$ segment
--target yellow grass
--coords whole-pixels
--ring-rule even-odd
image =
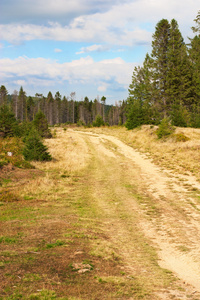
[[[38,173],[17,183],[14,181],[10,183],[11,187],[16,188],[23,201],[2,204],[2,249],[9,252],[16,251],[17,256],[9,259],[9,264],[5,264],[6,255],[0,250],[5,268],[2,273],[18,275],[11,279],[2,276],[3,300],[7,300],[12,295],[17,299],[17,292],[23,294],[26,300],[31,296],[40,299],[42,293],[46,293],[49,300],[55,291],[58,300],[67,295],[68,299],[158,299],[158,293],[173,300],[173,293],[183,285],[174,282],[175,278],[169,271],[161,268],[158,264],[157,250],[151,240],[141,231],[140,222],[153,219],[159,222],[160,210],[160,204],[146,195],[144,186],[139,186],[141,182],[137,167],[129,160],[121,155],[115,146],[110,141],[100,140],[95,141],[94,137],[78,133],[69,129],[65,131],[61,128],[56,128],[56,137],[45,141],[53,158],[51,162],[35,162],[34,164]],[[156,127],[144,126],[142,128],[129,131],[122,127],[83,129],[77,129],[116,136],[127,144],[152,157],[156,163],[181,172],[192,172],[198,176],[198,171],[200,130],[192,129],[181,129],[177,128],[176,132],[182,132],[191,139],[184,143],[175,143],[173,139],[162,141],[158,140],[155,133]],[[94,265],[94,269],[81,275],[70,267],[75,263]],[[187,252],[187,244],[182,242],[179,247],[180,251]],[[4,242],[13,236],[17,242],[10,244]],[[17,287],[13,292],[12,288],[13,284]],[[168,203],[161,204],[167,207]]]
[[[179,173],[186,174],[192,174],[196,176],[199,181],[200,179],[200,170],[199,166],[200,158],[200,129],[188,128],[178,128],[177,126],[175,134],[182,133],[190,139],[185,142],[176,142],[174,138],[170,137],[165,140],[158,140],[156,133],[157,126],[145,125],[138,129],[128,130],[123,127],[110,127],[102,128],[82,129],[84,130],[111,135],[113,135],[119,138],[127,144],[150,156],[155,163]]]

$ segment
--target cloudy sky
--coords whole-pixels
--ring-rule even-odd
[[[199,1],[195,0],[33,0],[0,0],[0,85],[5,85],[9,93],[18,90],[22,85],[28,96],[37,93],[42,93],[45,97],[50,90],[54,95],[58,90],[64,96],[69,96],[71,92],[76,92],[76,99],[80,100],[86,96],[93,101],[95,97],[106,96],[108,104],[113,104],[117,101],[126,99],[128,95],[128,87],[130,83],[134,66],[142,63],[147,52],[151,52],[151,41],[157,22],[163,18],[170,20],[176,18],[181,32],[186,42],[188,36],[193,37],[191,26],[194,26],[194,20],[200,8]]]

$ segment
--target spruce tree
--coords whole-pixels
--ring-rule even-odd
[[[192,65],[193,79],[193,83],[195,95],[195,100],[196,106],[200,101],[200,54],[200,10],[195,20],[194,21],[196,22],[196,26],[191,28],[196,35],[192,38],[190,38],[189,51],[189,57]]]
[[[28,121],[32,121],[34,118],[34,108],[35,104],[33,99],[30,95],[27,100],[27,106],[26,104],[27,108],[27,117]]]
[[[199,11],[196,18],[193,20],[196,22],[196,26],[192,27],[193,32],[196,33],[200,34],[200,9]]]
[[[157,23],[155,32],[153,36],[152,47],[152,57],[154,61],[153,84],[153,92],[152,96],[154,97],[156,107],[162,118],[167,116],[167,109],[169,104],[169,100],[167,92],[167,88],[168,60],[168,51],[170,31],[170,25],[167,19],[163,19]]]
[[[128,129],[132,129],[139,126],[143,124],[148,124],[153,122],[152,107],[153,100],[152,95],[151,81],[152,79],[152,60],[147,53],[144,63],[142,67],[135,67],[132,78],[132,82],[129,87],[129,96],[127,100],[127,109],[128,111],[127,116],[127,120],[125,125]]]
[[[37,131],[33,128],[29,133],[29,134],[24,140],[25,145],[23,151],[24,158],[28,161],[49,161],[53,159],[47,150],[47,147],[42,143],[41,138]]]
[[[14,114],[7,105],[4,105],[0,107],[0,135],[3,137],[11,137],[19,134],[19,130],[18,123],[16,119]]]
[[[8,103],[7,102],[7,98],[8,92],[4,85],[1,85],[0,90],[0,105],[7,105]]]
[[[94,122],[93,121],[93,126],[96,127],[100,127],[105,125],[104,121],[101,115],[97,115]]]
[[[56,120],[56,124],[59,124],[61,121],[61,114],[62,116],[61,109],[61,95],[59,91],[57,91],[55,95],[55,104]]]
[[[47,96],[47,118],[48,122],[51,126],[55,124],[55,119],[54,104],[54,99],[52,94],[49,90],[49,92]]]
[[[25,119],[27,122],[27,115],[26,100],[26,94],[21,86],[19,93],[18,100],[18,105],[19,117],[18,115],[19,120],[23,122]]]
[[[52,135],[48,127],[48,123],[46,118],[42,111],[40,109],[35,116],[34,121],[33,119],[33,124],[38,132],[42,138],[51,138],[52,136]]]
[[[183,113],[181,118],[181,114],[184,110],[183,107],[185,106],[189,110],[194,100],[191,65],[187,54],[187,50],[182,36],[179,30],[177,21],[173,19],[170,25],[170,34],[168,48],[168,61],[167,84],[168,105],[167,109],[170,115],[172,115],[173,120],[176,121],[174,125],[179,126],[185,125],[185,122],[183,121],[184,115]],[[177,111],[177,118],[174,116]],[[178,120],[180,120],[180,124],[178,124]]]

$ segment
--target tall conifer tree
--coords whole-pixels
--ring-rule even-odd
[[[135,67],[132,78],[132,82],[129,87],[128,110],[126,125],[127,128],[130,129],[134,128],[143,124],[148,124],[152,122],[151,110],[153,101],[152,94],[151,82],[152,78],[152,60],[147,53],[144,63],[142,67]]]
[[[26,111],[27,113],[26,102],[26,94],[21,86],[19,93],[18,100],[19,103],[18,104],[19,113],[18,117],[22,123],[25,119],[27,122],[27,115]]]
[[[183,38],[179,30],[177,21],[173,19],[170,25],[170,33],[168,49],[168,64],[167,83],[168,105],[167,109],[172,118],[173,124],[177,126],[186,126],[185,115],[185,111],[186,107],[189,110],[194,100],[194,95],[193,90],[191,65],[188,56],[186,46],[184,42]]]
[[[168,104],[169,99],[167,93],[167,84],[168,62],[168,49],[169,43],[170,25],[167,19],[161,19],[156,26],[155,32],[153,36],[152,47],[152,56],[154,60],[154,64],[153,85],[153,97],[155,98],[156,106],[158,110],[162,117],[166,117]]]
[[[193,77],[194,83],[196,101],[195,101],[199,106],[200,100],[200,10],[195,20],[194,21],[196,22],[196,26],[192,27],[193,32],[197,34],[191,39],[190,40],[189,54],[190,60],[192,64]]]

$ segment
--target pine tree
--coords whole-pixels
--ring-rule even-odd
[[[61,121],[61,114],[62,116],[61,107],[61,95],[58,90],[55,95],[55,106],[56,110],[55,108],[56,114],[56,124],[59,124]]]
[[[18,100],[18,108],[19,114],[18,116],[19,120],[23,122],[25,119],[27,122],[27,115],[26,100],[26,94],[21,86],[19,93]]]
[[[52,93],[51,94],[50,90],[47,96],[47,108],[48,106],[47,113],[47,118],[48,122],[51,126],[55,124],[54,122],[55,118],[54,107],[54,101]]]
[[[39,110],[35,116],[34,121],[33,119],[33,123],[38,132],[42,138],[51,138],[52,136],[52,135],[48,127],[48,122],[45,116],[41,110]]]
[[[14,114],[7,105],[4,105],[0,107],[0,136],[5,137],[11,137],[17,135],[19,130],[18,124]]]
[[[4,85],[1,85],[0,90],[0,106],[3,105],[7,105],[8,103],[7,102],[7,98],[8,92]]]
[[[132,78],[132,82],[129,87],[129,97],[127,101],[127,107],[128,111],[126,124],[125,125],[128,129],[132,129],[143,124],[148,124],[153,122],[153,118],[152,114],[151,107],[153,103],[153,99],[151,91],[152,91],[151,85],[152,75],[151,66],[152,68],[152,61],[149,55],[147,54],[144,62],[143,67],[135,67]]]
[[[95,127],[99,127],[105,125],[105,124],[101,115],[97,115],[95,121],[93,123],[94,128]]]
[[[61,123],[65,123],[68,122],[68,99],[64,96],[61,102]]]
[[[189,53],[189,57],[192,65],[193,79],[193,83],[195,95],[195,100],[196,106],[200,101],[200,54],[200,10],[195,20],[194,21],[196,22],[196,26],[194,27],[192,27],[193,32],[197,34],[192,38],[190,38]]]
[[[152,47],[152,58],[154,59],[153,86],[153,91],[152,95],[155,100],[155,104],[161,116],[161,118],[166,117],[167,113],[167,109],[169,100],[167,92],[167,84],[168,62],[168,51],[170,31],[170,25],[167,19],[161,19],[156,26],[155,32],[153,36]]]
[[[192,27],[193,32],[195,33],[199,33],[200,35],[200,11],[199,11],[196,18],[193,20],[196,22],[196,26]]]
[[[38,133],[35,129],[32,129],[29,133],[29,134],[24,140],[25,145],[23,151],[24,158],[28,161],[49,161],[53,159],[47,150],[47,147],[42,143],[41,138]]]
[[[34,108],[35,104],[33,99],[30,95],[27,99],[27,106],[26,104],[27,110],[27,117],[28,121],[32,121],[34,118]]]
[[[185,125],[185,122],[183,122],[183,118],[180,117],[184,106],[189,109],[192,104],[194,100],[194,94],[193,90],[192,77],[191,64],[188,57],[187,52],[186,46],[184,42],[183,38],[179,30],[177,21],[173,19],[171,22],[170,30],[170,34],[168,48],[168,64],[167,81],[167,85],[168,104],[167,108],[168,114],[173,114],[173,120],[177,119],[174,125],[179,126]],[[179,117],[175,118],[176,111]],[[178,120],[180,120],[180,124],[178,124]]]

